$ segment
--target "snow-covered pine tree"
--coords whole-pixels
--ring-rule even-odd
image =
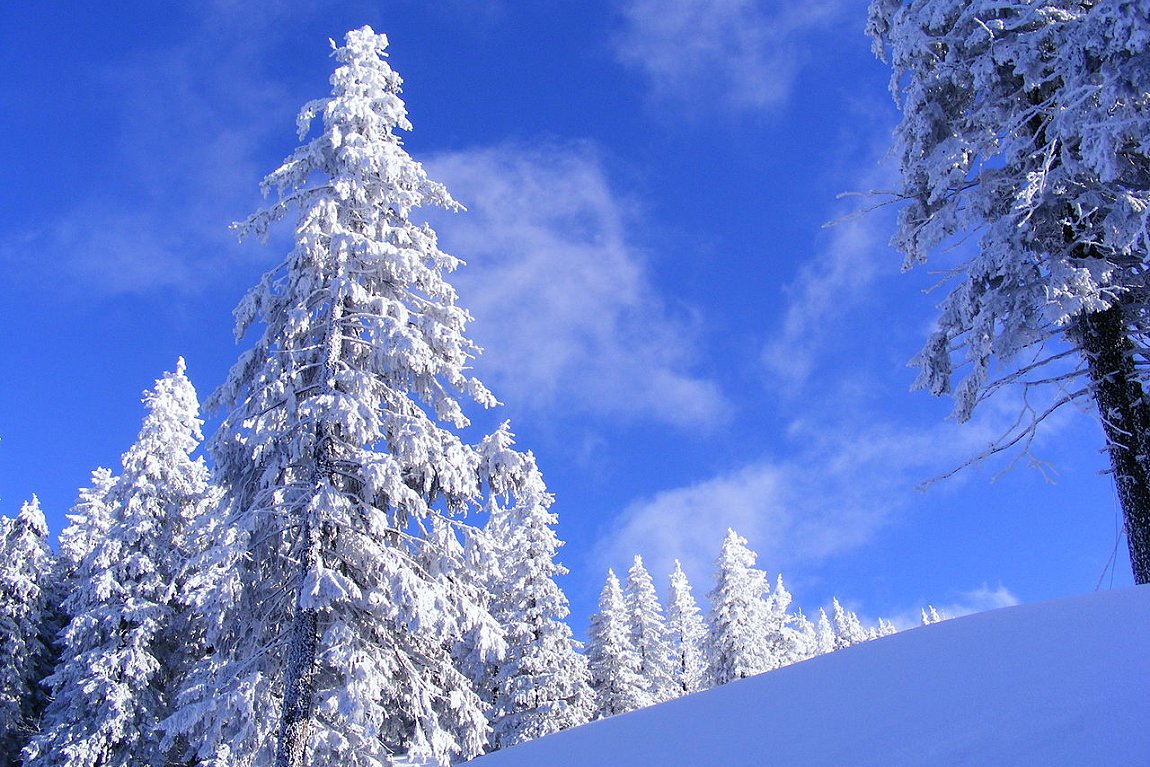
[[[280,265],[267,274],[237,308],[237,336],[261,331],[211,402],[228,412],[211,446],[220,482],[229,492],[224,527],[209,557],[216,583],[201,596],[214,655],[196,667],[167,726],[169,738],[183,735],[203,764],[296,767],[307,764],[381,767],[397,757],[446,763],[480,754],[488,735],[483,703],[453,657],[452,647],[489,616],[471,598],[470,586],[431,573],[425,564],[437,556],[431,535],[460,528],[463,514],[481,500],[477,451],[462,441],[466,400],[486,408],[497,404],[490,391],[465,372],[478,349],[463,333],[469,318],[445,276],[461,263],[438,248],[434,230],[409,219],[418,206],[461,207],[404,151],[396,130],[410,130],[397,73],[385,61],[386,38],[365,27],[348,33],[336,56],[331,96],[305,105],[297,122],[303,140],[318,115],[321,129],[263,181],[264,190],[278,190],[279,201],[237,226],[241,235],[264,236],[272,225],[295,212],[295,246]]]
[[[1150,68],[1145,59],[1150,40],[1150,1],[1127,0],[872,0],[868,27],[877,53],[892,62],[891,89],[904,114],[895,139],[902,170],[901,213],[894,244],[905,254],[905,269],[965,238],[978,237],[977,254],[945,270],[960,281],[943,302],[937,326],[913,364],[921,369],[915,385],[939,396],[950,392],[955,369],[967,371],[954,391],[956,420],[968,420],[975,406],[1003,389],[1023,389],[1017,427],[986,453],[1028,444],[1039,424],[1059,406],[1092,398],[1100,415],[1125,526],[1135,581],[1150,583],[1150,402],[1145,389],[1150,283],[1146,278],[1150,231]],[[1036,407],[1033,389],[1049,386],[1049,402]]]
[[[548,492],[533,455],[513,450],[514,439],[506,423],[481,446],[481,473],[492,478],[491,514],[488,525],[498,566],[493,585],[492,613],[502,627],[508,648],[493,677],[494,697],[491,748],[503,748],[588,722],[594,714],[594,700],[587,666],[565,621],[569,614],[568,601],[555,580],[569,571],[554,559],[562,544],[553,529],[558,517],[550,508],[554,497]]]
[[[825,654],[834,651],[836,647],[834,628],[824,609],[820,608],[819,615],[815,628],[816,638],[816,645],[815,643],[816,654]]]
[[[639,555],[635,555],[624,586],[624,601],[630,625],[631,645],[639,657],[639,674],[652,701],[656,703],[668,700],[678,695],[673,653],[662,609],[652,580]]]
[[[931,624],[941,622],[945,617],[932,605],[928,605],[927,608],[921,609],[921,625],[925,626]]]
[[[874,629],[875,638],[879,638],[892,635],[898,632],[894,624],[890,621],[880,617]]]
[[[866,641],[870,638],[858,617],[853,611],[847,611],[835,597],[832,606],[832,620],[835,637],[835,649],[842,649]]]
[[[108,502],[109,493],[115,482],[115,477],[108,468],[100,467],[92,471],[90,485],[80,490],[71,511],[66,516],[68,524],[59,536],[59,556],[62,580],[65,584],[64,589],[68,589],[67,583],[73,576],[80,563],[89,552],[96,542],[104,537],[111,523]]]
[[[507,651],[503,630],[490,611],[493,598],[492,589],[499,575],[494,542],[489,530],[458,524],[446,519],[431,519],[429,532],[415,547],[418,552],[417,558],[429,578],[447,583],[458,599],[458,607],[465,612],[465,619],[459,622],[464,631],[460,637],[444,637],[444,644],[458,669],[468,681],[478,698],[489,722],[495,699],[495,677],[499,662]]]
[[[603,718],[651,705],[656,701],[649,695],[640,672],[640,660],[631,642],[630,620],[619,581],[613,570],[609,570],[598,604],[598,612],[591,617],[586,653],[591,679],[591,686],[596,696],[596,718]]]
[[[687,577],[677,559],[674,570],[670,577],[666,622],[675,661],[675,678],[679,695],[700,691],[706,687],[707,675],[707,664],[704,642],[708,633]]]
[[[766,642],[767,622],[767,583],[765,573],[755,568],[756,554],[747,547],[747,541],[732,530],[728,530],[715,566],[715,586],[708,596],[711,605],[708,642],[710,685],[716,686],[767,671],[775,667],[770,648]]]
[[[766,599],[765,626],[765,639],[771,659],[771,667],[775,669],[804,659],[799,630],[799,626],[796,616],[788,611],[794,598],[785,586],[783,576],[778,574],[775,587]]]
[[[117,767],[165,763],[156,726],[168,715],[177,675],[186,665],[186,653],[197,651],[179,612],[178,596],[187,550],[187,531],[201,513],[208,486],[207,470],[201,460],[191,458],[202,437],[196,394],[181,358],[174,373],[166,373],[142,399],[148,410],[135,444],[122,456],[123,472],[110,488],[99,489],[108,475],[97,473],[87,513],[107,518],[91,520],[94,527],[108,526],[101,538],[75,536],[71,541],[83,554],[69,580],[64,609],[69,622],[62,635],[60,659],[49,678],[52,699],[44,713],[41,728],[24,751],[25,767]]]
[[[797,662],[808,659],[819,654],[819,639],[816,627],[800,610],[794,615],[793,634],[792,632],[794,654],[791,662]]]
[[[37,498],[33,496],[32,500],[24,504],[15,519],[3,518],[0,522],[0,765],[19,765],[19,753],[38,724],[47,697],[38,683],[51,671],[54,655],[51,643],[54,632],[58,627],[54,603],[57,598],[53,557],[47,542],[48,528]]]

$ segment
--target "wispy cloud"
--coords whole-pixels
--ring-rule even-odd
[[[888,618],[900,631],[921,625],[921,611],[932,605],[946,619],[955,618],[977,613],[1021,604],[1021,600],[1008,588],[1000,584],[992,587],[983,582],[979,587],[940,596],[940,600],[910,607]]]
[[[1014,606],[1020,604],[1021,600],[1007,588],[1000,584],[992,588],[984,583],[976,589],[960,592],[954,600],[940,605],[935,605],[946,617],[953,618],[984,611]]]
[[[763,348],[762,360],[772,381],[781,389],[792,393],[802,390],[820,360],[825,342],[841,330],[840,321],[869,294],[878,276],[884,271],[881,258],[890,227],[889,216],[876,214],[839,223],[831,228],[829,241],[800,271],[797,277],[786,289],[787,301],[781,324],[772,334]]]
[[[470,210],[440,226],[444,248],[467,259],[469,265],[454,276],[464,303],[476,318],[472,334],[489,350],[478,364],[499,395],[524,406],[651,420],[678,425],[711,425],[727,417],[727,404],[717,384],[692,369],[695,328],[690,317],[672,316],[650,283],[641,251],[629,240],[627,203],[611,186],[592,150],[576,146],[525,147],[510,146],[452,153],[435,158],[428,166]]]
[[[628,506],[600,539],[594,558],[597,569],[622,565],[638,552],[650,563],[652,572],[670,572],[672,560],[679,559],[691,577],[707,583],[724,531],[730,526],[747,538],[764,568],[775,573],[814,568],[831,557],[849,552],[872,541],[915,497],[914,487],[921,479],[948,467],[984,444],[992,426],[965,428],[940,422],[921,429],[873,422],[850,425],[805,421],[792,423],[790,444],[796,449],[788,458],[762,458],[686,486],[666,490]]]
[[[850,137],[845,137],[835,162],[841,200],[827,206],[823,230],[813,244],[811,257],[805,260],[784,289],[785,307],[778,324],[771,328],[761,356],[770,379],[781,393],[792,394],[802,391],[820,364],[841,364],[842,340],[874,331],[879,322],[859,313],[859,308],[873,299],[886,277],[898,278],[900,259],[889,243],[896,224],[894,206],[886,206],[890,195],[874,194],[870,190],[895,188],[898,170],[894,163],[885,161],[891,126],[889,112],[879,105],[877,98],[859,98],[847,107],[855,116]],[[916,295],[911,282],[899,283],[906,294],[902,302],[909,306]]]
[[[837,0],[816,0],[792,4],[781,0],[623,0],[621,8],[624,24],[614,43],[619,59],[645,74],[657,99],[679,104],[706,103],[710,109],[719,104],[740,110],[768,110],[785,102],[792,93],[799,73],[809,55],[807,34],[824,27],[837,18],[841,3]]]
[[[126,53],[117,64],[99,64],[76,73],[101,100],[108,126],[78,126],[76,150],[106,158],[104,174],[93,174],[89,182],[62,199],[52,215],[28,221],[22,231],[8,234],[0,244],[0,259],[11,278],[37,284],[46,279],[67,294],[94,299],[160,291],[197,292],[219,284],[240,254],[228,223],[248,214],[258,195],[258,178],[292,147],[294,106],[267,80],[261,81],[253,64],[261,55],[260,43],[241,37],[240,31],[208,14],[193,44],[143,48]],[[266,139],[282,135],[282,147],[270,161],[260,157]]]
[[[112,210],[90,205],[72,209],[43,229],[28,232],[0,243],[0,260],[6,264],[8,271],[19,279],[40,280],[48,274],[76,290],[103,295],[136,294],[160,289],[179,288],[193,284],[194,269],[188,254],[181,252],[180,237],[167,225],[148,214],[137,211]]]

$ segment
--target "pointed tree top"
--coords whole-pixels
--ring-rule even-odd
[[[48,531],[46,519],[41,509],[38,497],[34,493],[30,500],[22,504],[21,510],[16,519],[16,524],[32,531],[38,536],[43,537],[47,535]]]

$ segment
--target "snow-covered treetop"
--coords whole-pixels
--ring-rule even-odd
[[[135,445],[123,455],[124,474],[153,475],[170,467],[157,462],[162,458],[181,462],[198,449],[203,437],[197,392],[187,377],[185,360],[179,357],[174,371],[165,373],[155,384],[151,390],[145,391],[142,400],[147,410]],[[159,450],[166,452],[165,457],[158,454]]]
[[[48,528],[45,516],[41,508],[38,497],[34,494],[30,500],[22,504],[21,509],[14,521],[13,531],[16,535],[29,534],[41,539],[46,537],[48,533]]]
[[[921,370],[917,385],[938,395],[950,391],[955,356],[969,368],[957,390],[955,416],[962,421],[996,384],[988,378],[991,358],[1009,360],[1061,333],[1073,317],[1115,306],[1144,306],[1149,298],[1146,261],[1150,236],[1150,68],[1145,60],[1150,41],[1150,3],[1145,0],[872,0],[868,28],[878,52],[892,63],[891,88],[905,115],[896,133],[896,154],[901,160],[903,183],[899,229],[893,241],[910,266],[970,235],[978,237],[979,252],[953,272],[963,277],[943,303],[938,328],[914,362]],[[1141,334],[1149,329],[1143,312],[1127,311],[1123,320]],[[1057,359],[1058,350],[1047,350],[1035,359]]]
[[[236,309],[236,337],[242,337],[258,320],[267,323],[261,340],[236,364],[230,379],[212,399],[214,406],[243,400],[248,386],[268,386],[256,399],[278,400],[286,396],[278,367],[289,368],[294,363],[275,359],[313,349],[329,327],[337,330],[351,369],[371,369],[369,380],[330,359],[323,360],[335,388],[362,393],[401,418],[422,407],[456,428],[469,423],[455,395],[463,394],[485,408],[497,403],[490,391],[465,372],[480,349],[463,333],[470,314],[456,304],[457,293],[444,276],[462,263],[439,249],[434,230],[407,219],[414,208],[428,205],[460,210],[443,185],[428,178],[423,166],[408,155],[394,131],[411,129],[400,93],[401,79],[383,58],[388,39],[365,27],[350,32],[334,56],[343,64],[332,74],[332,96],[307,103],[298,117],[301,138],[317,117],[322,117],[322,132],[300,147],[263,181],[263,191],[277,190],[278,202],[234,227],[242,235],[266,236],[269,226],[296,209],[298,217],[296,247],[280,267],[268,273]],[[359,410],[343,426],[351,441],[372,444],[382,430],[371,410]],[[417,448],[398,433],[387,447],[396,456]],[[269,365],[264,375],[255,374],[259,365]],[[322,398],[311,407],[327,407]]]

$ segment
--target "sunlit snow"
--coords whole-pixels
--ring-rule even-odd
[[[475,767],[624,765],[630,767],[838,765],[1126,765],[1150,763],[1150,652],[1150,587],[1139,587],[998,610],[913,629],[718,688],[587,725],[480,758]]]

